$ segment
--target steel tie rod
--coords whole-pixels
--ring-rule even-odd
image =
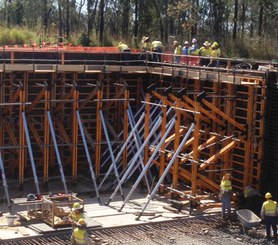
[[[143,213],[150,201],[151,200],[152,200],[156,192],[160,185],[163,181],[178,155],[185,143],[188,139],[191,133],[194,128],[194,123],[192,123],[188,131],[180,144],[178,148],[174,154],[172,158],[168,164],[162,175],[154,188],[152,192],[148,198],[148,199],[145,205],[142,209],[142,210],[139,215],[136,219],[137,220],[139,220]]]

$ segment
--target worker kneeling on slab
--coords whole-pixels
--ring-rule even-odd
[[[85,221],[85,217],[83,205],[82,205],[79,203],[74,203],[72,207],[72,210],[70,214],[69,215],[69,220],[71,221],[73,228],[74,229],[77,223],[80,219],[84,219]]]
[[[271,193],[267,192],[265,195],[266,200],[263,204],[261,210],[261,219],[264,221],[266,230],[267,240],[270,241],[271,239],[270,235],[271,231],[270,233],[271,226],[272,227],[275,244],[278,240],[277,239],[277,219],[278,213],[277,206],[277,202],[272,200],[272,196]]]
[[[86,230],[87,225],[84,219],[79,219],[77,223],[77,227],[73,230],[71,238],[71,244],[74,245],[85,245],[90,244],[90,239]]]

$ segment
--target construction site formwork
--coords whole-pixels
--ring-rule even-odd
[[[51,53],[33,50],[28,53],[20,51],[5,52],[1,73],[1,126],[0,136],[2,160],[7,181],[17,180],[22,187],[26,179],[33,179],[38,192],[53,178],[60,177],[68,193],[67,182],[76,182],[78,176],[101,180],[110,176],[117,179],[120,185],[132,176],[138,176],[148,163],[154,178],[161,180],[160,192],[164,192],[164,174],[169,175],[167,180],[174,189],[179,189],[179,182],[190,187],[192,195],[196,195],[199,189],[217,193],[222,175],[226,172],[232,173],[234,188],[241,191],[245,186],[250,185],[260,188],[263,154],[268,75],[277,71],[237,70],[233,68],[210,68],[177,64],[138,62],[138,53],[133,61],[123,61],[118,53],[99,54],[86,52],[86,57],[78,52],[58,51]],[[130,171],[126,177],[122,178],[126,170]],[[26,59],[32,55],[32,61]]]

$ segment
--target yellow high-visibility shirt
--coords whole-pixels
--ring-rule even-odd
[[[206,57],[211,56],[211,50],[212,52],[211,48],[209,48],[201,47],[199,50],[199,55],[201,56],[205,56]]]
[[[264,218],[264,216],[277,216],[277,203],[274,201],[272,200],[268,200],[264,202],[262,206],[261,213],[261,217]]]
[[[75,243],[75,244],[80,245],[84,245],[88,244],[88,240],[89,241],[87,233],[85,229],[75,228],[72,235],[72,239],[74,239]]]
[[[163,45],[161,41],[153,41],[151,45],[153,49],[158,47],[159,48],[163,49]]]
[[[181,55],[183,51],[182,48],[182,47],[183,46],[179,45],[175,48],[174,53],[174,54],[179,55]]]
[[[220,186],[221,190],[226,191],[231,191],[232,189],[232,185],[230,180],[222,180]]]
[[[84,219],[85,219],[85,216],[83,212],[81,213],[77,213],[74,211],[73,211],[69,214],[69,218],[73,221],[78,222],[80,218],[81,220],[81,218]]]

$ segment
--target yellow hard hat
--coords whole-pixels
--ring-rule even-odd
[[[272,196],[270,192],[267,192],[265,195],[266,200],[267,199],[272,198]]]
[[[226,178],[227,177],[230,177],[232,175],[229,173],[225,173]]]
[[[180,43],[178,41],[174,41],[174,45],[178,45]]]
[[[206,41],[202,44],[205,46],[210,46],[211,44],[207,41]]]
[[[73,211],[78,209],[82,209],[84,207],[79,203],[74,203],[72,209]]]
[[[212,46],[218,46],[219,45],[218,42],[214,41],[216,42],[213,42]]]
[[[86,223],[84,219],[82,218],[78,220],[78,224],[82,226],[82,225],[86,225]]]

